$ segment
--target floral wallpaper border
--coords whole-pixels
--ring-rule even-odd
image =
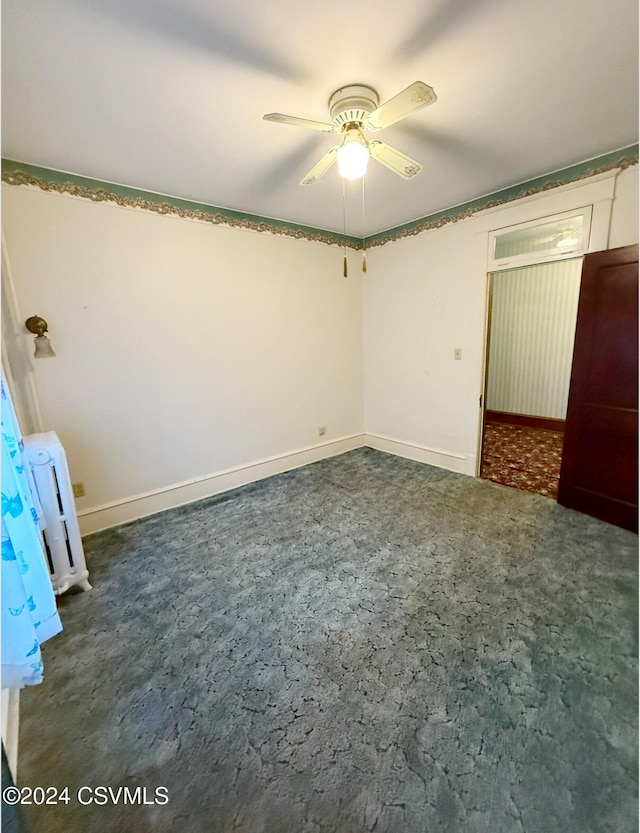
[[[9,185],[37,187],[45,191],[65,194],[98,202],[108,202],[123,206],[226,226],[273,234],[359,250],[379,246],[468,218],[477,212],[614,169],[625,169],[638,163],[638,145],[628,147],[497,192],[362,239],[324,230],[159,194],[5,159],[2,160],[2,182]]]

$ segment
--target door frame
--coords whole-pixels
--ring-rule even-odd
[[[611,224],[617,177],[622,169],[618,168],[560,188],[552,193],[539,194],[518,201],[512,206],[507,207],[503,205],[487,212],[484,228],[479,234],[484,240],[485,263],[482,271],[484,275],[484,327],[480,382],[476,398],[478,409],[475,421],[475,476],[480,477],[483,434],[484,430],[488,356],[488,341],[490,321],[490,296],[491,272],[500,270],[489,268],[492,261],[491,234],[520,224],[541,222],[568,211],[577,211],[588,206],[592,208],[590,233],[587,247],[581,255],[609,248]],[[548,197],[553,197],[553,212],[549,211]],[[544,198],[544,208],[540,203]],[[501,216],[496,217],[497,210]]]
[[[493,322],[493,302],[494,276],[503,272],[513,271],[517,269],[524,269],[530,266],[542,266],[561,262],[567,260],[579,260],[581,269],[584,262],[585,253],[574,251],[570,257],[565,256],[554,260],[546,259],[542,261],[495,269],[488,273],[487,316],[485,346],[485,358],[483,378],[483,384],[481,426],[481,430],[478,454],[478,476],[480,476],[482,465],[482,457],[484,442],[484,435],[486,424],[487,398],[488,378],[491,337]]]

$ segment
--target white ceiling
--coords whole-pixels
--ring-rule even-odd
[[[374,86],[383,102],[417,79],[433,86],[438,102],[376,135],[424,163],[421,175],[406,182],[373,161],[366,178],[366,223],[363,229],[359,206],[360,184],[348,185],[347,234],[371,234],[636,142],[638,130],[637,0],[413,0],[54,0],[2,0],[2,156],[15,160],[319,228],[342,232],[342,183],[335,167],[315,185],[303,187],[297,183],[336,140],[335,136],[262,121],[262,114],[275,111],[328,122],[327,100],[334,90],[351,82]]]

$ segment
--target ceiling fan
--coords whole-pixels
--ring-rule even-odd
[[[312,184],[327,172],[337,160],[340,175],[349,179],[356,179],[364,175],[369,157],[372,157],[404,179],[410,179],[420,173],[423,167],[419,162],[384,142],[378,140],[368,141],[365,136],[365,131],[378,131],[390,126],[436,101],[437,97],[433,89],[420,81],[416,81],[398,94],[381,105],[377,93],[369,86],[358,84],[347,85],[337,90],[329,99],[329,109],[332,122],[327,123],[276,113],[265,114],[263,118],[268,121],[302,127],[322,132],[343,135],[343,141],[329,150],[301,181],[302,186]]]

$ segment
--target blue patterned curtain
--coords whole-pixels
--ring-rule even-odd
[[[40,644],[62,630],[42,543],[39,518],[41,514],[29,468],[23,456],[24,452],[22,438],[3,369],[1,386],[2,466],[2,573],[1,623],[2,627],[2,652],[1,683],[3,688],[20,688],[42,682],[43,671]]]

